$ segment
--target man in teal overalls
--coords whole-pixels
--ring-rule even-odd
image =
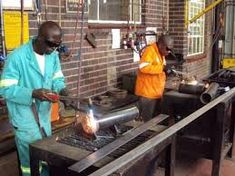
[[[39,123],[44,129],[47,136],[51,136],[51,127],[50,116],[52,99],[48,97],[48,93],[55,92],[59,94],[66,92],[63,73],[62,73],[58,54],[56,50],[61,43],[62,33],[61,28],[55,22],[47,21],[40,26],[37,37],[32,39],[27,43],[16,49],[8,55],[7,60],[2,73],[0,83],[0,94],[5,98],[7,105],[10,121],[14,128],[16,145],[19,155],[21,169],[23,176],[30,176],[29,144],[43,138],[41,134],[32,109],[33,104],[39,117]],[[49,175],[46,167],[42,163],[41,175]]]

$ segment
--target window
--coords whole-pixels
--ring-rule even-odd
[[[88,22],[93,23],[91,22],[100,23],[129,23],[127,22],[134,23],[140,23],[141,21],[141,0],[88,0],[89,13],[88,14]]]
[[[204,28],[205,18],[206,17],[202,16],[194,22],[190,24],[189,23],[188,30],[188,55],[190,55],[199,54],[204,52]],[[188,6],[189,5],[188,15],[189,19],[191,19],[196,15],[203,9],[205,8],[205,0],[189,0]]]

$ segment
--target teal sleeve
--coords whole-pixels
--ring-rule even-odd
[[[2,75],[1,74],[0,87],[0,93],[5,100],[10,101],[20,104],[27,105],[31,105],[32,103],[32,91],[34,90],[24,87],[18,85],[20,77],[20,71],[17,65],[18,65],[16,61],[17,61],[17,56],[14,54],[10,54],[5,64]]]

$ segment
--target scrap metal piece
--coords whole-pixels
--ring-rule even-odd
[[[181,83],[179,86],[179,92],[184,93],[190,94],[199,95],[205,90],[205,84],[198,84],[194,85]]]
[[[207,90],[201,94],[200,99],[201,102],[205,104],[206,104],[208,103],[216,97],[218,89],[219,89],[219,84],[214,82],[212,83],[211,83]]]

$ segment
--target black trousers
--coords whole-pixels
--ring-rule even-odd
[[[140,97],[139,101],[139,105],[140,113],[142,120],[145,122],[151,119],[161,112],[161,99],[151,99],[144,97]]]

